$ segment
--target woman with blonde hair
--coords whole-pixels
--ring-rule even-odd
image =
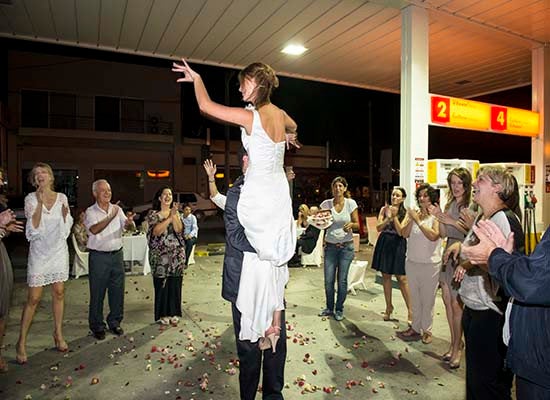
[[[472,176],[467,169],[460,167],[450,171],[447,178],[448,187],[447,200],[444,213],[437,204],[430,208],[430,213],[436,216],[440,223],[440,236],[447,239],[446,248],[457,242],[463,242],[468,229],[461,217],[462,211],[467,209],[470,205],[472,189]],[[463,305],[458,296],[458,284],[454,279],[456,264],[452,258],[442,264],[439,280],[447,318],[451,334],[449,350],[442,356],[443,360],[449,363],[449,368],[454,369],[460,367],[461,349],[463,345],[462,338],[462,315]]]
[[[69,277],[69,257],[67,239],[70,234],[73,220],[69,210],[68,199],[63,193],[54,192],[54,177],[52,169],[48,164],[39,162],[34,165],[29,175],[29,182],[37,189],[25,197],[26,237],[30,244],[29,248],[27,278],[28,290],[27,300],[22,312],[19,338],[16,346],[17,362],[22,365],[27,362],[26,346],[28,333],[37,307],[40,301],[44,287],[51,285],[54,326],[53,337],[56,349],[61,352],[68,352],[68,346],[63,335],[62,326],[64,307],[64,283]]]
[[[506,365],[507,344],[510,338],[508,329],[502,329],[506,326],[505,321],[510,316],[505,310],[511,306],[506,295],[485,269],[473,266],[467,260],[463,260],[455,271],[455,279],[460,282],[459,294],[464,306],[462,320],[465,341],[466,365],[466,399],[510,399],[513,375]],[[508,204],[511,200],[517,199],[518,193],[517,183],[512,174],[503,167],[495,166],[485,166],[480,168],[473,184],[473,201],[480,206],[481,212],[476,221],[488,219],[496,223],[505,237],[514,232],[514,250],[524,251],[524,236],[520,221],[515,213],[509,209]],[[462,245],[472,245],[478,240],[474,231],[470,229],[463,243],[456,242],[445,251],[445,259],[451,258],[458,259]],[[514,318],[513,311],[510,318]]]
[[[301,204],[298,208],[298,216],[296,221],[297,237],[299,237],[305,230],[309,224],[308,223],[308,218],[310,213],[309,208],[306,204]]]

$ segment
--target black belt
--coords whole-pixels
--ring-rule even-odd
[[[89,252],[93,252],[105,254],[115,254],[121,251],[122,249],[123,248],[119,248],[119,249],[111,251],[102,251],[91,249],[89,249],[88,248]]]
[[[338,243],[334,243],[326,242],[326,245],[329,246],[334,246],[338,248],[343,248],[351,244],[353,244],[353,241],[347,241],[349,242]]]

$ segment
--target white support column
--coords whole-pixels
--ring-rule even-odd
[[[546,47],[540,47],[532,50],[532,110],[540,113],[540,135],[532,140],[531,163],[536,165],[535,180],[535,194],[538,200],[535,217],[538,231],[547,228],[550,222],[550,48]]]
[[[429,18],[426,10],[415,6],[408,6],[402,10],[401,85],[400,170],[400,183],[408,192],[408,204],[414,204],[415,180],[425,180],[428,151],[429,96]]]

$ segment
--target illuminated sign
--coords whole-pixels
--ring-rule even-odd
[[[431,122],[438,125],[475,130],[488,131],[517,135],[528,136],[538,136],[539,132],[539,114],[536,112],[508,107],[500,106],[469,100],[444,96],[435,95],[431,95]]]
[[[501,132],[524,136],[537,136],[539,131],[539,114],[534,112],[525,110],[508,107],[493,106],[491,112],[491,130]]]
[[[170,171],[166,170],[148,170],[147,172],[147,176],[150,178],[158,179],[169,178],[170,176]]]

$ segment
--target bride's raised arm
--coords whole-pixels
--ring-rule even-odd
[[[212,101],[200,76],[196,71],[192,70],[186,61],[182,59],[183,64],[173,63],[172,71],[184,74],[184,77],[177,79],[177,83],[193,82],[194,86],[196,99],[201,112],[212,118],[217,119],[232,124],[243,126],[249,132],[251,131],[253,118],[252,112],[243,108],[235,107],[229,107]]]

